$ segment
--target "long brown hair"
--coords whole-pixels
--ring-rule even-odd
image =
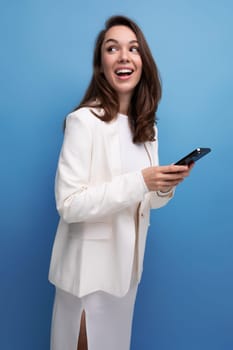
[[[153,141],[155,137],[154,124],[157,122],[156,113],[159,101],[161,97],[161,86],[159,74],[157,67],[145,38],[141,30],[135,22],[124,16],[113,16],[108,19],[105,24],[105,28],[101,31],[97,37],[95,45],[93,61],[93,75],[82,101],[76,109],[86,106],[93,106],[93,102],[99,108],[104,108],[104,115],[94,114],[101,119],[107,122],[113,120],[116,116],[119,110],[119,104],[117,94],[109,84],[101,70],[101,49],[106,33],[112,26],[123,25],[131,29],[136,35],[139,45],[139,50],[142,61],[142,74],[139,82],[134,90],[128,112],[129,121],[133,136],[133,143],[141,143],[147,141]]]

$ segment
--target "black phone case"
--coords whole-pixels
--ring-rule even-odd
[[[212,150],[209,148],[197,148],[189,154],[184,157],[174,164],[177,165],[189,165],[193,162],[195,162],[210,152]]]

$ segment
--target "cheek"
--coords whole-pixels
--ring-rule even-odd
[[[137,75],[140,75],[141,77],[142,71],[142,61],[140,56],[139,56],[135,58],[134,59],[134,63],[137,69]]]
[[[141,74],[142,72],[142,62],[141,57],[138,61],[138,67]]]
[[[102,71],[106,74],[108,74],[111,68],[111,61],[108,57],[104,56],[103,55],[102,62]]]
[[[106,80],[111,84],[112,79],[111,76],[111,72],[108,66],[105,65],[102,70],[102,71],[104,75]]]

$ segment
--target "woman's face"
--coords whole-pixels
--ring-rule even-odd
[[[126,97],[131,98],[133,92],[141,77],[142,69],[142,62],[139,49],[139,45],[135,34],[128,26],[118,25],[110,28],[106,33],[101,49],[101,56],[102,72],[104,73],[105,77],[111,86],[117,93],[120,99]]]

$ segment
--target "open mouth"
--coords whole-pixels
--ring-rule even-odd
[[[124,76],[130,76],[133,72],[133,70],[129,69],[117,69],[115,72],[116,75],[119,76],[123,77]]]

